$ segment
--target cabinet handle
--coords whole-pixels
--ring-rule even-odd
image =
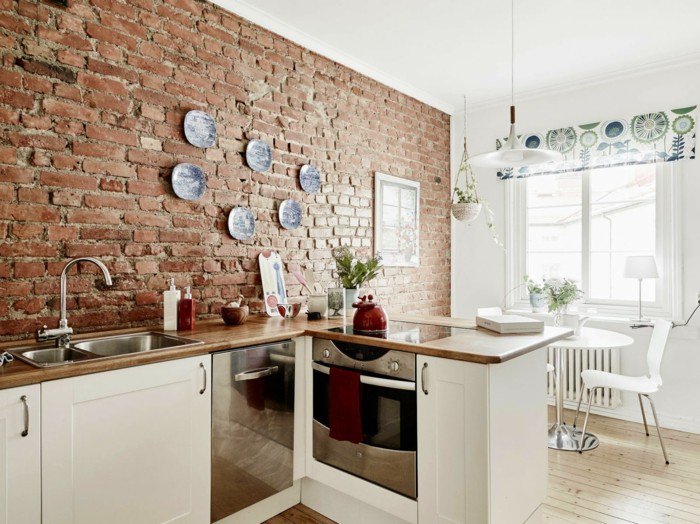
[[[254,369],[238,373],[234,377],[234,381],[243,381],[252,380],[260,378],[271,375],[275,373],[279,370],[279,366],[268,366],[270,367]]]
[[[427,372],[428,364],[424,362],[421,372],[421,384],[422,390],[425,395],[428,395],[428,390],[426,385],[427,379]]]
[[[21,395],[20,399],[24,406],[24,429],[21,433],[21,436],[24,437],[28,436],[29,432],[29,408],[28,399],[26,395]]]
[[[201,396],[204,394],[207,388],[207,371],[205,366],[204,363],[200,363],[200,367],[202,368],[203,372],[203,380],[204,378],[202,390],[201,388],[199,392]]]

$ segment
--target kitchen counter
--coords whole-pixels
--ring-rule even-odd
[[[544,333],[533,335],[501,335],[476,327],[472,320],[440,317],[401,315],[393,315],[391,320],[465,328],[461,334],[421,344],[415,344],[372,337],[329,332],[330,328],[343,326],[343,319],[324,319],[310,322],[303,315],[295,319],[272,318],[264,316],[252,316],[242,326],[226,326],[221,319],[198,320],[195,331],[178,332],[178,335],[202,341],[202,344],[132,354],[46,368],[38,368],[16,359],[0,368],[0,389],[128,367],[177,359],[209,353],[225,349],[262,344],[306,335],[328,339],[362,343],[424,355],[484,364],[497,364],[525,354],[571,335],[571,330],[561,328],[545,327]],[[162,332],[161,325],[126,329],[78,334],[73,337],[74,341],[121,334],[149,331]],[[0,351],[29,346],[39,345],[30,340],[0,343]]]

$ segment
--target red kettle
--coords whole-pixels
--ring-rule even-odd
[[[370,333],[384,333],[388,328],[388,317],[384,309],[379,303],[374,301],[373,295],[363,296],[359,300],[351,305],[356,309],[353,319],[353,329],[355,332]]]

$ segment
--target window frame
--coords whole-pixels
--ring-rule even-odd
[[[680,162],[654,163],[656,170],[656,243],[655,256],[661,278],[655,280],[656,290],[656,302],[642,302],[644,317],[678,319],[682,312],[681,217],[681,178],[682,168]],[[506,250],[506,307],[513,309],[530,309],[526,288],[522,284],[523,275],[527,274],[527,227],[526,178],[505,180],[506,226],[505,244]],[[589,233],[590,215],[590,171],[581,172],[582,180],[582,281],[579,285],[587,292],[590,276],[590,237]],[[586,294],[578,304],[580,311],[585,314],[587,309],[592,308],[597,310],[596,316],[632,319],[638,317],[638,301],[623,301],[604,299],[590,300]]]

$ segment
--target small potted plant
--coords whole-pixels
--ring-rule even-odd
[[[524,279],[529,295],[529,301],[533,312],[542,312],[547,304],[547,298],[544,286],[544,282],[534,282],[527,274]]]
[[[583,292],[578,287],[575,281],[565,278],[553,278],[547,280],[544,285],[544,289],[547,297],[548,307],[548,311],[555,314],[554,321],[556,325],[561,325],[563,315],[566,314],[569,305],[583,296]]]
[[[360,287],[376,277],[382,268],[380,256],[371,257],[364,261],[357,259],[352,253],[349,248],[345,246],[334,251],[334,257],[336,264],[336,268],[341,284],[345,290],[345,307],[350,308],[354,302],[358,301]]]

